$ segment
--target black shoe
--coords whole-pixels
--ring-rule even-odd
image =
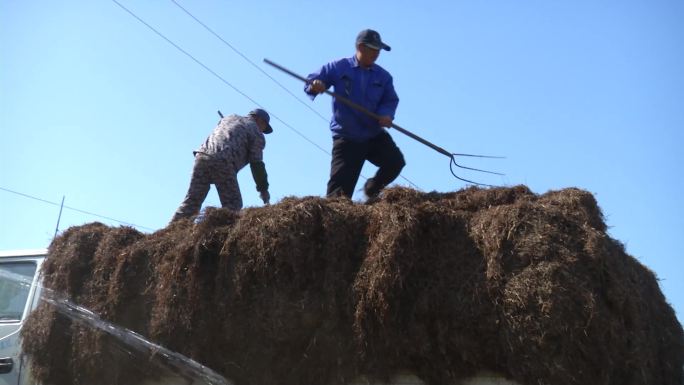
[[[368,200],[376,200],[382,188],[376,185],[375,181],[373,178],[369,178],[364,185],[364,192]]]

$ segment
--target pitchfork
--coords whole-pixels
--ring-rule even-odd
[[[391,127],[417,141],[450,158],[450,170],[453,176],[458,179],[465,182],[483,186],[494,187],[491,185],[475,182],[458,176],[454,170],[454,166],[459,168],[497,175],[505,175],[501,173],[474,168],[464,166],[457,163],[456,156],[501,159],[506,157],[458,153],[452,153],[426,140],[392,122]],[[367,115],[376,119],[380,119],[380,115],[373,112],[343,96],[331,91],[325,90],[324,92],[341,102]],[[293,72],[273,62],[268,59],[264,59],[264,62],[302,81],[308,84],[310,81],[304,77]]]

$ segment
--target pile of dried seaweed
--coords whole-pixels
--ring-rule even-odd
[[[430,384],[450,384],[482,370],[497,371],[522,384],[664,384],[681,385],[684,359],[684,332],[661,292],[654,274],[625,252],[623,245],[608,236],[600,209],[591,193],[572,188],[536,195],[523,185],[510,188],[470,188],[450,193],[423,193],[403,188],[390,189],[375,204],[363,205],[341,199],[287,198],[277,205],[243,210],[239,215],[222,209],[207,210],[197,223],[185,219],[148,236],[126,227],[114,228],[95,223],[68,229],[52,243],[43,269],[45,288],[96,313],[102,319],[136,332],[152,341],[202,363],[238,385],[276,384],[295,385],[345,384],[361,374],[384,381],[397,371],[411,371]],[[146,352],[131,365],[131,349],[104,332],[74,320],[47,302],[31,315],[23,331],[25,351],[32,356],[34,375],[46,384],[129,384],[156,373],[148,366],[163,358]]]

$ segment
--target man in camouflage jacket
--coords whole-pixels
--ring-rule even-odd
[[[270,196],[268,189],[269,185],[263,157],[263,150],[265,146],[265,135],[273,131],[269,123],[270,117],[264,109],[255,109],[246,116],[230,115],[221,119],[216,127],[199,149],[193,152],[195,159],[190,185],[184,200],[175,213],[171,222],[184,218],[190,217],[199,213],[202,204],[208,193],[211,183],[216,186],[222,207],[238,211],[242,208],[242,200],[237,178],[237,172],[249,163],[257,189],[264,204],[269,204]]]

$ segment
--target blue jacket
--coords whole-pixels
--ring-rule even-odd
[[[392,76],[384,69],[375,63],[368,70],[360,67],[357,60],[354,56],[334,61],[324,65],[319,71],[309,75],[308,80],[321,80],[328,86],[334,86],[334,92],[349,99],[354,102],[381,116],[390,116],[394,118],[399,99],[394,89]],[[339,136],[358,141],[366,141],[380,134],[383,130],[377,120],[338,101],[333,98],[332,106],[333,110],[330,126],[333,136]],[[316,96],[311,93],[307,84],[305,91],[313,100]]]

